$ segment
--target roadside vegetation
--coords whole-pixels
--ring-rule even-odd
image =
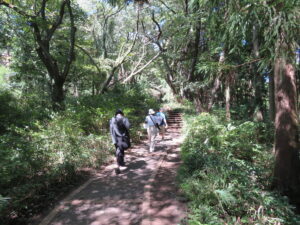
[[[211,114],[205,113],[198,115],[186,113],[184,117],[185,121],[185,126],[184,130],[185,138],[182,148],[182,154],[183,164],[180,170],[180,185],[185,195],[189,201],[190,212],[188,218],[188,224],[195,225],[200,225],[209,224],[214,225],[221,224],[287,224],[294,225],[300,223],[300,216],[296,214],[296,207],[290,204],[288,198],[280,194],[272,188],[272,181],[274,165],[274,156],[272,147],[273,131],[271,124],[260,122],[256,122],[248,120],[234,119],[230,122],[226,121],[225,110],[214,110]],[[237,114],[240,118],[242,112],[237,109]]]
[[[0,218],[3,223],[25,223],[27,218],[32,216],[41,211],[42,208],[48,207],[57,197],[82,179],[84,168],[97,169],[114,155],[108,128],[110,119],[118,108],[122,109],[132,124],[131,137],[135,143],[139,140],[141,133],[141,123],[149,107],[158,108],[157,101],[146,94],[138,87],[133,88],[117,87],[112,93],[99,96],[68,99],[65,112],[53,112],[50,105],[45,102],[40,102],[38,96],[19,96],[8,90],[0,92],[0,141],[0,184]]]

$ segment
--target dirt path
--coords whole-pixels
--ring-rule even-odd
[[[164,140],[159,139],[154,153],[148,154],[148,146],[146,141],[134,146],[125,157],[127,167],[122,170],[121,174],[115,175],[114,171],[115,165],[110,165],[106,167],[95,176],[73,192],[67,197],[53,210],[44,218],[40,225],[171,225],[182,224],[182,220],[186,214],[185,204],[180,201],[179,193],[175,183],[176,172],[180,164],[179,154],[179,146],[182,141],[180,133],[180,114],[172,114],[170,122],[171,125]]]

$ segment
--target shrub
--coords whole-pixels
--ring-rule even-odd
[[[55,113],[45,107],[43,110],[42,100],[35,102],[36,95],[29,95],[17,97],[9,92],[1,92],[0,98],[5,104],[1,105],[0,120],[4,124],[1,128],[4,132],[0,133],[0,205],[0,218],[3,224],[8,223],[13,218],[23,223],[22,219],[31,216],[41,210],[41,202],[53,200],[62,187],[75,181],[78,177],[78,171],[82,168],[98,168],[113,155],[113,147],[109,133],[109,120],[114,114],[116,109],[121,108],[132,123],[131,135],[134,142],[139,139],[140,126],[149,107],[158,107],[157,103],[139,89],[118,88],[112,92],[99,96],[87,96],[79,98],[68,98],[66,106],[66,111]]]
[[[271,179],[273,157],[269,151],[270,147],[270,141],[266,142],[267,132],[269,132],[266,125],[257,122],[245,121],[238,121],[227,123],[214,115],[204,113],[197,116],[187,117],[185,128],[186,135],[185,140],[182,146],[182,154],[183,164],[180,170],[179,177],[181,181],[181,186],[188,199],[191,211],[189,218],[189,224],[273,224],[277,223],[292,224],[296,224],[300,222],[300,218],[293,213],[293,208],[284,197],[275,192],[268,190]]]

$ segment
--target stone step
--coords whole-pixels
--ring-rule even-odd
[[[174,128],[178,129],[182,128],[183,124],[182,118],[180,117],[182,117],[182,113],[174,112],[169,112],[167,118],[168,127],[170,128]]]

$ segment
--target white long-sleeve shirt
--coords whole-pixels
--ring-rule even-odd
[[[155,124],[156,122],[159,126],[160,122],[160,121],[158,117],[154,115],[150,115],[146,116],[145,122],[147,125],[148,126],[155,126],[154,122]]]

